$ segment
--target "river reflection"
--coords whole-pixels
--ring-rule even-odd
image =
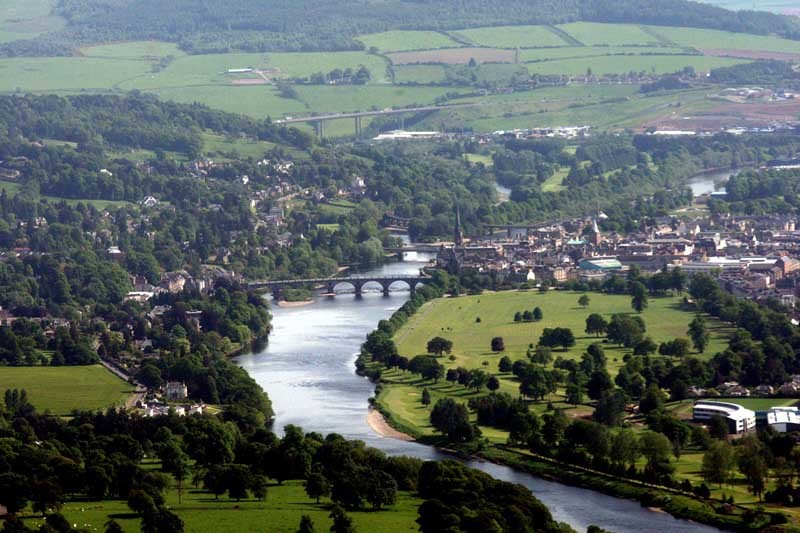
[[[323,434],[335,432],[348,438],[361,440],[392,455],[406,455],[427,459],[441,459],[447,456],[428,446],[381,437],[367,425],[368,399],[373,394],[374,384],[354,374],[354,362],[360,345],[379,320],[387,318],[408,299],[408,292],[394,292],[389,295],[369,293],[357,298],[352,294],[317,298],[312,305],[290,308],[273,307],[273,332],[268,345],[256,353],[237,357],[238,361],[270,395],[276,415],[275,428],[280,432],[286,424],[295,424]],[[591,523],[619,533],[653,531],[668,532],[711,532],[717,530],[644,509],[635,502],[611,497],[596,492],[547,481],[491,463],[471,461],[469,465],[504,480],[522,484],[530,489],[551,511],[556,519],[568,523],[578,531],[584,531]],[[387,265],[365,274],[396,275],[417,273],[427,256],[407,253],[406,261]]]

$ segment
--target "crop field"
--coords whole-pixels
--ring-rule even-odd
[[[48,31],[54,31],[63,27],[64,21],[59,17],[50,15],[52,8],[56,4],[56,0],[0,0],[0,42],[7,42],[22,39],[30,39]]]
[[[621,45],[648,46],[663,44],[661,40],[649,34],[637,25],[629,24],[609,24],[585,22],[577,22],[555,26],[586,46],[603,45],[617,46]]]
[[[405,51],[457,47],[461,46],[461,44],[444,33],[433,31],[389,31],[385,32],[365,35],[358,38],[367,48],[374,47],[383,52]]]
[[[410,52],[401,52],[388,54],[389,59],[396,65],[433,63],[452,64],[467,64],[473,59],[478,63],[511,63],[514,59],[514,51],[505,49],[475,48],[460,48],[432,50]]]
[[[122,404],[134,388],[98,364],[91,366],[68,366],[52,367],[48,366],[24,367],[0,367],[0,391],[16,388],[26,390],[29,399],[39,412],[47,410],[56,415],[69,415],[73,409],[95,410]]]
[[[408,106],[412,104],[425,104],[433,102],[436,98],[450,92],[466,92],[468,91],[450,88],[426,87],[405,87],[385,85],[368,86],[300,86],[296,88],[300,98],[309,108],[320,112],[331,111],[366,111],[372,109],[381,109],[387,107],[397,107]]]
[[[214,108],[230,112],[243,114],[257,118],[278,118],[288,115],[306,114],[310,111],[302,101],[282,97],[273,86],[246,86],[236,87],[214,86],[182,87],[147,90],[166,100],[170,100],[182,103],[190,103],[199,102]]]
[[[536,48],[565,46],[569,44],[556,32],[544,25],[506,26],[477,28],[450,32],[455,36],[464,40],[480,46],[499,48]]]
[[[181,504],[178,503],[177,489],[171,488],[166,493],[166,502],[170,509],[184,520],[186,533],[206,533],[210,531],[235,531],[244,532],[267,531],[278,533],[292,533],[296,531],[301,515],[309,515],[314,522],[316,531],[328,531],[332,522],[330,518],[330,500],[325,498],[318,504],[305,494],[303,481],[293,480],[280,485],[269,484],[265,500],[245,499],[238,502],[224,495],[216,500],[212,494],[196,489],[185,481]],[[140,532],[140,519],[132,513],[125,500],[104,500],[97,502],[75,502],[65,504],[61,511],[70,522],[90,531],[102,531],[105,523],[112,518],[128,533]],[[396,504],[379,511],[347,511],[358,531],[415,531],[418,506],[423,502],[406,491],[398,491]],[[27,526],[38,528],[43,521],[40,517],[30,516],[24,520]]]

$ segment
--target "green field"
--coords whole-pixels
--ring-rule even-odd
[[[403,51],[457,47],[461,46],[459,42],[442,33],[433,31],[390,31],[365,35],[358,37],[358,40],[362,42],[368,48],[374,47],[383,52]]]
[[[751,0],[701,0],[706,3],[713,4],[726,9],[735,10],[751,10],[755,7],[758,11],[769,11],[777,13],[788,14],[790,11],[796,14],[798,7],[796,0],[759,0],[755,2]]]
[[[264,502],[248,499],[237,502],[224,496],[215,501],[213,495],[185,484],[181,503],[178,504],[177,491],[173,489],[166,493],[167,506],[184,520],[186,533],[204,533],[217,531],[293,533],[297,528],[301,515],[308,514],[314,522],[316,531],[327,531],[332,523],[328,516],[330,512],[330,501],[324,498],[319,505],[305,495],[302,481],[288,481],[281,485],[270,485]],[[102,531],[106,521],[112,518],[120,524],[127,533],[140,532],[140,521],[123,500],[104,500],[97,502],[77,502],[65,504],[60,512],[71,522],[90,531]],[[423,501],[406,492],[398,492],[398,499],[394,505],[379,511],[347,511],[358,531],[369,532],[374,531],[388,532],[417,531],[418,527],[415,522],[418,508]],[[25,519],[26,526],[37,528],[43,521],[38,516]]]
[[[557,75],[561,74],[578,75],[585,74],[590,67],[594,75],[615,74],[623,74],[631,72],[643,72],[657,74],[669,74],[680,70],[687,66],[691,66],[698,72],[708,72],[712,69],[746,62],[748,60],[694,55],[611,55],[595,57],[558,60],[527,64],[528,70],[532,73]]]
[[[31,402],[39,412],[49,411],[56,415],[67,415],[76,409],[94,410],[123,404],[134,387],[123,381],[99,365],[87,366],[37,367],[0,367],[0,390],[13,389],[25,389]]]
[[[395,77],[395,82],[400,84],[405,83],[434,84],[443,82],[446,78],[444,65],[426,64],[415,65],[411,64],[409,65],[399,65],[394,67]]]
[[[520,51],[520,60],[525,63],[563,59],[604,56],[619,55],[630,56],[652,54],[681,54],[685,52],[684,48],[674,47],[653,47],[597,46],[577,47],[571,46],[569,47],[547,49],[528,49]]]
[[[139,59],[144,60],[154,58],[161,58],[171,56],[178,57],[186,55],[176,44],[157,41],[137,41],[131,42],[109,44],[85,47],[80,50],[81,54],[88,57],[97,57],[121,59]]]
[[[551,290],[544,294],[531,291],[513,291],[463,297],[438,299],[428,303],[397,333],[395,338],[400,353],[408,357],[425,353],[425,345],[430,338],[439,335],[452,340],[456,361],[446,361],[446,365],[476,367],[488,359],[490,369],[495,370],[500,357],[507,355],[513,359],[524,358],[528,345],[536,343],[544,328],[557,326],[571,328],[576,337],[577,345],[565,352],[553,352],[567,358],[579,358],[589,344],[603,340],[583,333],[586,317],[591,313],[599,313],[608,318],[612,313],[631,313],[630,296],[589,293],[591,303],[588,309],[579,308],[577,301],[581,293]],[[650,298],[649,306],[641,315],[647,326],[647,334],[658,343],[678,337],[687,337],[686,330],[695,314],[682,309],[680,297]],[[708,358],[725,348],[731,328],[715,319],[708,317],[712,340],[702,358]],[[629,351],[614,345],[604,345],[609,361],[609,369],[613,376],[622,364],[622,356]],[[544,316],[541,322],[515,323],[513,317],[516,311],[530,310],[537,306],[542,309]],[[506,351],[502,354],[495,354],[489,350],[490,339],[496,336],[504,337]],[[482,323],[476,323],[476,317],[481,317]]]
[[[548,27],[541,25],[537,26],[505,26],[477,28],[450,32],[457,37],[481,46],[501,48],[532,48],[564,46],[568,44],[562,37]]]
[[[0,0],[0,43],[23,39],[31,39],[45,32],[58,30],[64,26],[64,20],[57,16],[50,15],[56,0]]]
[[[652,26],[648,28],[679,46],[712,49],[734,49],[768,51],[791,53],[800,53],[800,41],[789,40],[776,37],[754,35],[713,30],[690,28]]]
[[[585,22],[566,23],[556,27],[565,32],[578,41],[587,46],[602,45],[609,45],[616,46],[621,45],[644,46],[651,46],[661,44],[660,40],[649,34],[636,25],[630,24],[609,24]]]

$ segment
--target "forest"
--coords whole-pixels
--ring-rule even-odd
[[[351,0],[337,0],[323,3],[311,0],[289,3],[275,1],[237,0],[232,2],[181,0],[166,4],[157,0],[108,2],[100,0],[59,0],[55,11],[67,20],[67,28],[35,39],[12,42],[0,45],[0,53],[9,56],[52,55],[70,55],[77,44],[129,40],[160,40],[176,42],[189,53],[222,53],[232,51],[320,51],[360,49],[364,46],[353,39],[356,35],[395,29],[447,30],[480,26],[531,24],[553,24],[577,21],[632,23],[707,28],[765,35],[774,34],[789,38],[800,38],[800,25],[792,18],[764,12],[729,11],[711,5],[679,0],[666,0],[658,3],[658,9],[648,0],[572,0],[556,2],[552,0],[514,0],[497,5],[476,0],[393,0],[389,2],[359,2]]]

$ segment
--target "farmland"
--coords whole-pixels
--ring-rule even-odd
[[[64,21],[59,17],[50,14],[55,2],[54,0],[0,0],[0,43],[23,39],[29,39],[50,31],[59,29],[64,26]]]
[[[14,388],[27,390],[29,401],[41,412],[48,410],[55,415],[68,415],[73,409],[94,410],[122,404],[134,388],[99,365],[89,366],[31,367],[0,367],[0,391]]]
[[[565,46],[569,43],[547,26],[502,26],[500,27],[478,28],[453,32],[454,35],[468,42],[487,47],[504,48],[533,48]]]
[[[455,47],[462,46],[459,42],[443,33],[431,31],[389,31],[387,32],[365,35],[358,38],[367,48],[374,47],[383,52],[419,50]]]
[[[359,37],[365,47],[379,50],[378,54],[365,51],[187,54],[172,43],[145,41],[105,44],[81,48],[75,57],[0,58],[0,93],[53,93],[145,91],[180,103],[197,103],[258,118],[296,116],[430,104],[443,100],[459,103],[458,93],[476,95],[476,88],[499,87],[534,76],[584,76],[590,72],[596,76],[657,75],[673,73],[690,66],[699,73],[764,57],[795,57],[800,54],[800,41],[703,29],[578,22],[553,26],[509,26],[448,31],[388,31]],[[514,93],[512,101],[504,98],[508,95],[490,93],[471,97],[483,104],[478,108],[438,111],[414,126],[422,128],[472,128],[479,131],[541,125],[585,124],[600,128],[639,127],[652,120],[662,120],[671,106],[690,103],[704,109],[712,107],[702,94],[681,92],[645,99],[636,95],[637,85],[627,85],[622,92],[631,101],[613,101],[620,93],[606,85],[587,85],[592,96],[574,97],[573,86],[557,87],[552,98],[539,90]],[[325,74],[337,69],[356,69],[363,64],[372,74],[366,85],[324,84],[310,85],[302,81],[315,73]],[[0,33],[5,20],[21,20],[47,12],[44,0],[23,8],[0,2]],[[327,136],[352,135],[352,123],[335,121],[325,126]],[[275,81],[295,83],[291,92],[278,88]],[[231,69],[250,69],[254,71],[229,73]]]

